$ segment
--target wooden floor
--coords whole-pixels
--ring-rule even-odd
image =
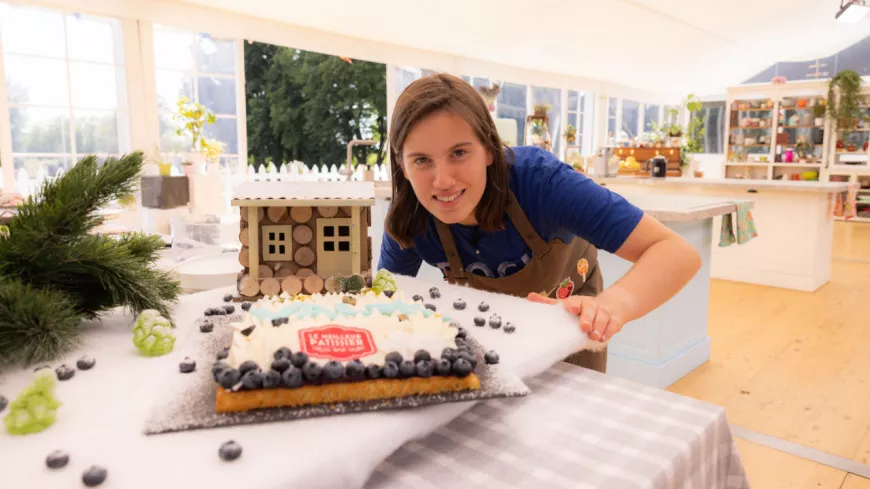
[[[836,223],[831,281],[818,291],[809,293],[716,280],[712,282],[709,331],[712,342],[711,360],[670,387],[671,391],[724,406],[732,424],[870,465],[870,223]],[[870,480],[741,439],[739,445],[753,489],[794,487],[870,489]]]

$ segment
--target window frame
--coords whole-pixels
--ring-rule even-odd
[[[292,225],[288,224],[273,224],[261,226],[262,241],[261,254],[263,261],[293,261],[293,248]],[[279,238],[271,239],[267,236],[272,232],[277,233],[285,233],[286,237],[283,241]],[[269,245],[273,245],[277,247],[284,245],[286,248],[284,254],[277,250],[273,253],[269,251]]]

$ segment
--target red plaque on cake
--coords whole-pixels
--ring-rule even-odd
[[[298,332],[300,347],[309,357],[313,357],[341,361],[351,360],[371,355],[377,352],[373,337],[369,330],[344,326],[336,324],[330,324],[319,327],[303,329]]]

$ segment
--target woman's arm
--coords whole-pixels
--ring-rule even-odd
[[[376,269],[384,269],[394,274],[398,274],[415,277],[416,276],[422,263],[422,259],[414,247],[403,249],[400,244],[393,239],[386,231],[384,231],[382,241],[379,262]]]

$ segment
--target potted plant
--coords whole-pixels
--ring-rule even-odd
[[[200,151],[207,165],[212,168],[219,165],[219,156],[223,153],[224,145],[222,142],[212,139],[202,138],[200,140]]]
[[[576,128],[572,124],[568,124],[563,134],[566,139],[568,145],[576,143]]]
[[[843,128],[854,128],[860,116],[858,93],[862,84],[862,79],[860,74],[853,70],[844,70],[837,73],[829,82],[828,101],[828,110],[831,116],[836,122],[838,127]],[[835,89],[839,89],[839,100],[836,99]]]
[[[681,149],[681,166],[685,168],[691,163],[697,166],[697,161],[690,156],[703,151],[703,138],[705,133],[704,120],[701,114],[703,106],[701,101],[695,95],[691,94],[687,97],[686,106],[689,112],[689,120],[686,133],[686,139]],[[692,167],[692,172],[696,169]]]
[[[813,107],[814,124],[816,127],[820,127],[824,126],[825,119],[825,114],[827,110],[827,106],[825,101],[820,99]]]
[[[185,135],[190,138],[191,144],[190,149],[183,157],[183,162],[188,162],[191,164],[204,163],[206,160],[202,145],[203,139],[202,133],[203,127],[216,121],[216,116],[203,105],[192,101],[188,98],[183,96],[177,100],[177,112],[173,115],[173,119],[180,122],[183,126],[176,130],[176,134],[180,136]]]

